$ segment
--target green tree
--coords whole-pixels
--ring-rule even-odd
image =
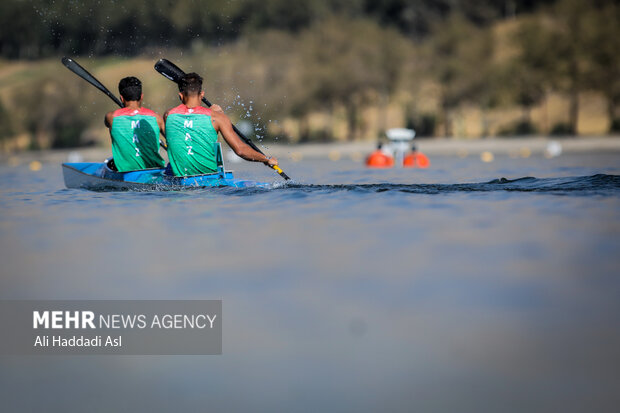
[[[32,148],[61,147],[73,147],[80,146],[82,133],[92,119],[92,115],[86,106],[86,102],[101,101],[103,96],[94,97],[94,88],[90,87],[84,82],[76,82],[73,76],[68,72],[57,77],[46,77],[18,88],[14,93],[13,100],[21,102],[19,106],[14,109],[13,114],[30,135]]]
[[[607,110],[612,129],[611,132],[616,132],[620,130],[613,130],[614,126],[620,125],[620,115],[616,112],[620,104],[620,6],[614,2],[609,2],[599,9],[591,10],[585,17],[584,26],[588,27],[585,36],[585,45],[588,52],[589,63],[586,69],[588,85],[603,94],[607,101]]]
[[[549,73],[554,72],[553,59],[548,49],[550,40],[543,35],[544,31],[537,21],[527,20],[522,23],[512,40],[519,50],[518,54],[513,58],[509,60],[502,70],[502,79],[500,83],[503,91],[509,96],[510,100],[520,105],[523,109],[523,114],[521,122],[531,124],[531,110],[544,99],[547,89],[551,84]]]
[[[372,19],[383,27],[394,27],[408,36],[419,39],[428,35],[434,22],[443,20],[452,13],[459,13],[478,26],[486,25],[501,17],[532,10],[537,4],[554,2],[551,0],[457,0],[308,0],[295,2],[288,0],[238,0],[222,2],[191,0],[128,0],[121,2],[112,0],[50,1],[46,0],[3,0],[0,4],[0,56],[11,58],[38,58],[63,53],[77,55],[134,55],[156,47],[186,47],[195,40],[216,44],[235,40],[249,32],[276,29],[296,33],[333,16],[344,16],[350,19],[365,18]]]
[[[298,37],[282,30],[269,30],[264,32],[250,34],[236,42],[223,47],[209,50],[199,59],[194,62],[193,67],[198,67],[205,70],[207,94],[212,101],[224,104],[235,116],[249,120],[262,130],[270,120],[292,115],[297,118],[311,107],[318,108],[305,98],[306,87],[301,78],[302,69]]]
[[[525,26],[521,33],[521,47],[520,61],[531,76],[540,76],[549,87],[568,95],[569,101],[568,126],[570,134],[578,134],[579,94],[589,88],[589,76],[591,60],[593,51],[588,40],[593,29],[590,23],[593,6],[580,0],[561,0],[546,13],[538,16],[538,20],[530,25]]]
[[[551,52],[554,59],[553,65],[556,71],[554,78],[556,87],[568,93],[570,101],[569,108],[569,124],[572,135],[578,133],[579,94],[587,88],[586,69],[589,51],[583,36],[587,29],[586,18],[591,6],[579,0],[560,0],[554,8],[554,24],[552,28],[549,46],[556,52]]]
[[[334,18],[313,27],[302,34],[301,43],[303,67],[302,84],[297,86],[306,88],[300,99],[319,104],[331,111],[337,105],[345,108],[348,129],[347,136],[350,141],[358,137],[359,113],[361,106],[369,103],[379,94],[384,93],[388,95],[394,91],[398,82],[403,61],[406,57],[406,42],[401,36],[390,30],[383,29],[372,21],[358,19],[354,20]]]
[[[485,26],[503,17],[513,17],[521,13],[530,12],[539,5],[552,3],[556,0],[505,0],[501,1],[493,0],[365,0],[364,4],[364,12],[383,25],[389,25],[394,26],[404,33],[418,39],[422,39],[433,32],[433,26],[439,22],[446,20],[451,14],[458,14],[462,16],[469,22],[479,26]]]
[[[382,116],[381,129],[387,128],[387,112],[392,98],[403,83],[403,78],[406,74],[410,74],[416,78],[415,66],[411,64],[417,57],[412,43],[395,30],[390,28],[386,28],[381,31],[378,39],[381,52],[380,74],[381,78],[381,88],[380,92],[383,96],[382,103]],[[408,70],[413,68],[413,71]]]
[[[36,10],[32,3],[24,0],[3,0],[0,4],[0,53],[3,57],[14,58],[35,58],[41,55],[43,43],[46,41],[44,25],[36,23],[41,19],[37,14]]]
[[[13,127],[11,117],[9,113],[5,108],[0,99],[0,149],[4,149],[4,144],[8,138],[10,138],[13,134]]]
[[[494,40],[489,30],[479,28],[470,23],[462,15],[454,14],[444,21],[435,25],[433,29],[433,34],[427,45],[426,54],[428,61],[427,69],[439,86],[440,91],[439,96],[445,135],[452,136],[452,111],[465,102],[473,102],[484,108],[492,104],[492,86],[489,81],[493,66],[491,59],[493,55]]]

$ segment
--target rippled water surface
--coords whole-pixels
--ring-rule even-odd
[[[0,164],[0,299],[223,299],[224,314],[224,354],[220,356],[146,356],[0,357],[0,393],[5,411],[55,410],[110,411],[439,411],[455,412],[508,411],[616,411],[620,401],[620,155],[612,154],[566,155],[555,159],[498,157],[490,164],[475,158],[434,157],[429,170],[367,170],[354,161],[305,161],[281,165],[296,183],[267,189],[219,189],[167,192],[93,192],[64,189],[59,165],[45,164],[40,172]],[[259,164],[234,165],[238,177],[279,182],[270,170]]]

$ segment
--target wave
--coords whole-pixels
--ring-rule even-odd
[[[388,183],[362,184],[321,185],[289,183],[284,185],[278,185],[275,189],[295,189],[307,192],[332,192],[347,191],[373,193],[377,193],[393,191],[418,194],[435,194],[461,192],[494,192],[498,191],[513,192],[538,192],[555,194],[590,195],[605,195],[620,194],[620,175],[597,174],[590,176],[569,177],[557,178],[545,178],[525,177],[514,179],[501,178],[480,183],[444,184],[394,184]]]

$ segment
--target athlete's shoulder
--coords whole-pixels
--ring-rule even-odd
[[[132,109],[128,108],[121,108],[112,112],[112,118],[120,116],[130,116],[133,111]]]
[[[181,114],[186,114],[187,108],[184,104],[182,104],[175,107],[169,109],[166,113],[166,115]]]
[[[167,111],[167,115],[179,114],[184,115],[200,114],[205,115],[211,115],[212,111],[208,108],[200,106],[192,107],[194,108],[188,108],[186,105],[182,104],[178,106],[173,108],[172,108]]]
[[[150,109],[143,107],[141,107],[139,113],[140,115],[149,116],[158,117],[158,114],[154,111]]]
[[[193,109],[193,113],[198,114],[210,115],[212,114],[212,110],[209,108],[207,108],[202,106],[198,106],[194,108]]]
[[[212,111],[211,114],[212,119],[215,121],[219,121],[230,122],[230,120],[228,116],[223,112],[219,111]]]
[[[138,109],[126,108],[121,108],[116,110],[111,114],[112,118],[120,116],[133,116],[137,115],[150,116],[157,117],[157,113],[147,108],[142,107]]]

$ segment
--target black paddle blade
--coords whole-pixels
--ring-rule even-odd
[[[182,76],[185,75],[185,72],[173,63],[166,59],[162,58],[154,65],[155,70],[170,80],[178,84]],[[207,99],[203,97],[202,100],[209,108],[213,105]]]
[[[123,107],[121,101],[115,96],[100,82],[84,68],[72,59],[64,56],[61,60],[62,64],[74,73],[110,97],[118,106]]]
[[[166,59],[161,58],[154,66],[155,70],[173,82],[178,83],[185,72],[177,66],[171,62]]]

